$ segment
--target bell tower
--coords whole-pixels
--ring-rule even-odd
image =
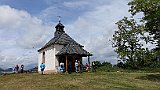
[[[55,37],[58,37],[64,33],[65,33],[64,28],[65,26],[61,23],[60,16],[58,16],[59,18],[59,23],[55,26],[56,30],[54,34]]]

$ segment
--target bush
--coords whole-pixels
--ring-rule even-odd
[[[100,66],[97,66],[97,71],[102,71],[109,72],[113,72],[120,71],[120,68],[116,67],[112,67],[112,64],[108,62],[104,62],[98,65]]]
[[[112,64],[108,62],[104,62],[100,65],[103,66],[112,67]]]

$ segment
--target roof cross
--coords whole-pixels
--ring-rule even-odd
[[[59,24],[61,21],[61,16],[57,16],[59,19]]]

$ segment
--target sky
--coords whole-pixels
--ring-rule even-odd
[[[71,36],[75,40],[82,45],[83,45],[86,50],[93,54],[90,61],[94,61],[94,60],[103,62],[104,61],[110,62],[113,64],[117,64],[117,55],[114,50],[110,41],[109,41],[117,28],[116,22],[121,19],[125,16],[130,16],[130,13],[128,12],[129,6],[127,5],[130,0],[0,0],[0,68],[4,68],[4,69],[8,68],[13,67],[17,64],[24,64],[25,68],[29,68],[37,66],[38,61],[38,54],[37,50],[43,46],[52,38],[55,31],[55,26],[58,22],[58,17],[56,16],[61,16],[61,21],[65,27],[65,32]],[[85,63],[85,58],[84,61]]]

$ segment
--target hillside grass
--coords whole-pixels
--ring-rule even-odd
[[[98,72],[86,72],[79,74],[80,73],[64,74],[57,74],[45,75],[41,75],[37,73],[25,74],[19,74],[1,75],[0,78],[0,90],[160,90],[160,73],[143,73],[135,72],[131,73],[125,72],[108,72],[100,71]]]

